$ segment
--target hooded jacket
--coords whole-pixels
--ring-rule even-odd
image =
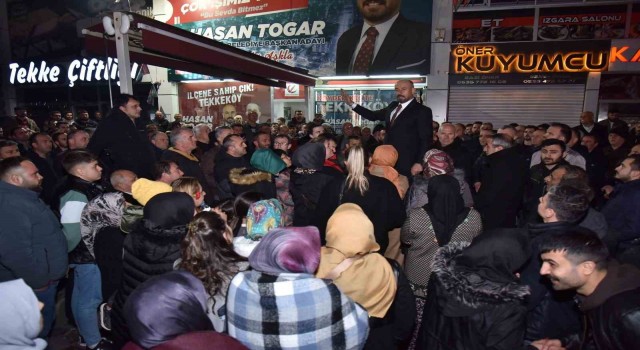
[[[38,304],[38,300],[31,289],[22,279],[0,283],[0,325],[0,349],[7,350],[38,350],[45,349],[47,345],[46,341],[37,337],[41,330],[40,321],[41,316]]]
[[[195,205],[192,197],[185,193],[178,192],[156,194],[145,206],[143,219],[131,233],[124,240],[123,268],[121,285],[115,295],[112,316],[113,335],[116,345],[123,346],[128,338],[127,328],[122,312],[125,303],[131,293],[140,285],[151,278],[174,270],[174,264],[181,256],[180,245],[187,232],[186,226],[193,217],[195,210]]]
[[[478,261],[478,268],[467,268],[460,265],[459,257],[470,250],[468,242],[459,242],[450,244],[440,249],[434,258],[433,272],[429,286],[429,298],[423,312],[424,318],[419,332],[417,349],[457,349],[461,350],[482,349],[502,349],[509,350],[526,348],[523,344],[526,312],[525,299],[529,294],[528,287],[516,282],[506,274],[502,273],[501,281],[489,280],[486,276],[496,275],[496,271],[489,272],[488,265],[498,266],[500,262],[518,260],[508,255],[526,250],[525,244],[512,248],[513,252],[509,254],[494,252],[494,254],[480,253],[485,259]],[[480,234],[475,240],[483,239]],[[517,267],[517,263],[513,261],[513,267]]]
[[[584,312],[585,328],[582,338],[579,342],[576,336],[564,346],[568,349],[581,349],[618,350],[637,349],[640,343],[640,270],[630,265],[620,265],[615,262],[610,262],[607,270],[607,274],[591,295],[584,297],[578,297],[580,310]]]

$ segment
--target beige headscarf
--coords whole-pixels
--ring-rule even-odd
[[[397,189],[400,197],[404,198],[409,186],[408,179],[404,176],[399,174],[398,171],[393,168],[396,164],[398,159],[398,153],[394,146],[390,145],[382,145],[375,148],[369,168],[369,171],[372,175],[385,178],[393,183]]]
[[[375,240],[373,224],[358,205],[347,203],[339,206],[329,220],[327,224],[326,239],[326,245],[321,248],[321,254],[317,277],[324,278],[338,265],[347,258],[357,257],[353,264],[339,275],[334,282],[342,292],[361,305],[367,310],[370,316],[381,318],[385,316],[395,297],[397,285],[392,267],[381,254],[375,253],[381,248]]]

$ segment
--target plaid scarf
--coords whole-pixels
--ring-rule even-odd
[[[276,276],[264,274],[254,270],[237,274],[231,282],[227,298],[228,333],[251,349],[363,349],[369,330],[367,312],[339,291],[337,287],[329,281],[315,278],[308,274],[283,273]]]

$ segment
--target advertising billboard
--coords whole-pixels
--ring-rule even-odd
[[[164,17],[167,23],[192,32],[298,68],[306,69],[311,74],[319,76],[349,75],[424,74],[429,72],[431,32],[431,0],[232,0],[165,0]],[[373,45],[373,54],[363,55],[363,61],[368,62],[366,71],[354,69],[361,47],[366,47],[364,33],[369,26],[364,26],[365,21],[376,24],[377,32]]]

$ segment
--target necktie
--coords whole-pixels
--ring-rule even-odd
[[[357,54],[355,61],[354,61],[352,73],[355,74],[367,74],[370,66],[372,62],[374,54],[375,42],[378,32],[375,27],[369,27],[365,33],[366,38]]]
[[[400,104],[399,103],[395,110],[393,115],[391,117],[390,122],[393,127],[393,125],[394,123],[402,109],[402,105]]]

